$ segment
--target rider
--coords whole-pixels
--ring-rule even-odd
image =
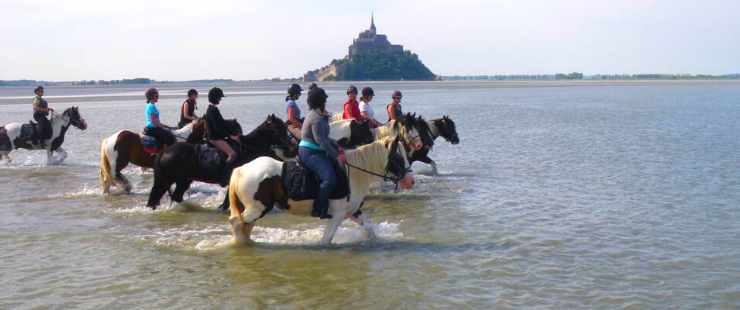
[[[145,111],[147,119],[144,134],[153,137],[158,141],[162,143],[166,146],[170,146],[176,142],[174,135],[167,129],[170,128],[160,122],[159,112],[155,104],[158,100],[159,96],[158,90],[154,88],[150,88],[145,91],[146,102],[147,102]]]
[[[329,138],[330,128],[327,113],[325,109],[327,96],[325,91],[318,87],[308,92],[308,100],[309,110],[303,124],[302,133],[302,139],[299,145],[299,157],[304,166],[315,173],[321,181],[319,192],[314,202],[313,209],[311,215],[322,219],[331,218],[331,215],[327,214],[329,205],[329,196],[333,190],[336,183],[335,167],[336,163],[334,159],[346,164],[347,162],[343,149],[334,141]]]
[[[369,87],[366,87],[362,89],[361,103],[359,104],[359,108],[361,115],[370,120],[371,127],[377,127],[383,125],[374,118],[374,112],[373,108],[368,104],[374,98],[374,93],[373,89]]]
[[[220,102],[222,97],[226,97],[220,88],[214,87],[208,93],[209,106],[204,116],[204,118],[206,125],[206,140],[212,145],[227,154],[227,163],[232,163],[236,158],[236,153],[230,145],[224,139],[229,138],[235,141],[239,141],[238,136],[226,124],[218,108]]]
[[[400,103],[402,99],[402,95],[400,91],[396,90],[392,93],[392,103],[387,106],[387,110],[389,117],[389,121],[394,120],[401,120],[403,115],[402,107]]]
[[[177,127],[181,128],[195,121],[200,120],[194,112],[197,108],[197,103],[196,101],[198,97],[198,92],[194,89],[190,89],[187,94],[188,98],[182,105],[181,114],[180,120]]]
[[[288,89],[288,95],[285,100],[285,107],[287,116],[287,120],[286,124],[289,131],[295,138],[300,139],[301,135],[301,129],[303,125],[303,120],[301,117],[301,111],[296,102],[301,95],[301,91],[303,91],[299,84],[293,83]]]
[[[343,119],[353,119],[369,121],[366,117],[362,115],[359,108],[359,103],[355,100],[358,93],[357,89],[354,85],[350,85],[347,91],[348,101],[344,105],[344,110]]]
[[[52,135],[52,130],[50,121],[46,117],[49,113],[55,110],[49,107],[48,106],[48,102],[42,98],[44,94],[44,89],[42,86],[38,86],[34,91],[36,95],[33,100],[33,117],[35,121],[39,124],[39,142],[41,148],[46,148],[45,141],[46,139],[50,139]]]

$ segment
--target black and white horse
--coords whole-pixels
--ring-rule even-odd
[[[231,215],[229,219],[235,241],[244,244],[248,243],[256,220],[264,216],[276,206],[282,211],[292,214],[306,217],[310,216],[313,205],[313,200],[294,201],[287,196],[282,184],[282,162],[266,157],[261,157],[233,170],[229,185],[229,198]],[[360,207],[370,189],[370,185],[387,173],[395,179],[402,188],[409,189],[414,186],[414,179],[404,150],[402,138],[386,138],[345,152],[348,164],[365,169],[373,174],[366,173],[343,165],[344,169],[354,170],[349,175],[349,183],[350,193],[348,198],[330,199],[328,212],[332,217],[327,224],[322,240],[326,244],[331,243],[335,233],[343,220],[354,214]],[[370,222],[365,219],[363,223],[365,227],[371,227]]]
[[[87,130],[87,123],[81,116],[77,107],[69,107],[60,114],[54,113],[51,119],[52,134],[51,138],[45,141],[47,154],[47,165],[50,165],[61,162],[67,157],[67,153],[61,146],[64,141],[65,135],[70,125],[78,129],[83,130]],[[27,134],[32,132],[29,124],[17,123],[10,123],[0,128],[0,159],[6,156],[8,164],[12,161],[8,155],[12,150],[21,148],[31,150],[41,150],[40,143],[32,144],[33,138]],[[54,161],[53,154],[55,152],[62,154],[58,160]],[[36,131],[41,132],[40,126]]]
[[[441,118],[427,121],[429,132],[431,135],[432,141],[441,136],[442,137],[453,145],[457,145],[460,141],[456,129],[454,121],[445,115]],[[432,166],[433,174],[438,174],[438,170],[435,161],[428,157],[428,153],[433,145],[433,141],[430,146],[425,142],[425,147],[422,149],[413,153],[409,159],[410,164],[416,161],[423,162]]]

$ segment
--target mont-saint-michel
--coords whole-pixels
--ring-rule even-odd
[[[378,34],[374,21],[374,16],[371,15],[371,21],[369,29],[360,32],[357,38],[354,38],[352,43],[348,48],[348,53],[344,58],[332,60],[328,65],[308,72],[303,76],[303,80],[307,82],[317,81],[348,80],[355,80],[359,81],[366,80],[437,80],[441,78],[430,71],[421,61],[417,55],[408,50],[404,50],[403,45],[391,44],[386,34]]]

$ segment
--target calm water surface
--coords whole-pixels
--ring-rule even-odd
[[[46,167],[44,152],[13,151],[14,164],[0,167],[0,309],[70,308],[441,308],[452,309],[527,308],[740,308],[740,83],[699,82],[674,84],[593,84],[373,83],[378,96],[372,103],[382,119],[392,89],[404,91],[403,108],[433,119],[448,113],[456,123],[462,143],[454,147],[440,138],[430,156],[438,161],[441,175],[432,177],[429,166],[416,162],[417,188],[397,193],[377,187],[362,208],[376,224],[374,239],[352,223],[344,223],[331,247],[318,245],[323,229],[322,222],[273,212],[258,222],[254,237],[260,244],[250,247],[231,247],[227,215],[214,210],[224,197],[219,187],[195,182],[188,200],[179,206],[163,199],[163,209],[153,212],[144,208],[153,176],[132,167],[123,171],[135,185],[133,195],[102,196],[99,181],[99,146],[102,139],[122,129],[139,131],[144,124],[144,100],[106,102],[106,96],[116,93],[143,93],[144,88],[59,89],[60,96],[88,95],[78,104],[48,101],[58,111],[75,104],[90,125],[87,131],[70,129],[63,147],[71,154],[63,165]],[[283,117],[283,85],[225,85],[226,96],[221,109],[226,118],[238,118],[245,130],[253,129],[271,112]],[[30,103],[0,106],[0,124],[31,119]],[[158,103],[164,124],[177,124],[181,99],[165,99]],[[328,87],[330,110],[340,111],[345,84],[333,84]],[[0,88],[0,97],[22,96],[17,88]],[[166,86],[162,92],[185,94],[189,86]],[[199,114],[205,112],[205,99],[201,99]],[[47,95],[54,96],[56,87],[48,87]],[[209,86],[198,87],[204,95]]]

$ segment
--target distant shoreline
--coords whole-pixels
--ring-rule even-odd
[[[563,87],[609,85],[652,85],[735,84],[740,86],[740,79],[701,79],[671,80],[647,79],[645,80],[490,80],[424,81],[340,81],[319,83],[320,86],[326,85],[330,87],[343,87],[350,84],[361,85],[386,85],[390,84],[438,87],[446,85],[455,85],[464,84],[479,85],[484,84],[493,86],[497,85],[504,88],[515,87]],[[168,87],[199,88],[239,86],[272,86],[286,84],[283,82],[233,82],[225,84],[202,83],[196,84],[185,83],[108,85],[74,85],[48,86],[50,95],[46,96],[51,103],[65,103],[106,102],[142,100],[143,90],[149,87],[162,88]],[[123,94],[98,94],[94,93],[76,96],[52,96],[54,88],[59,89],[94,89],[98,88],[103,89],[118,88],[130,90],[134,88],[141,88],[142,94],[127,93]],[[6,105],[30,103],[33,95],[21,96],[0,97],[0,105]],[[278,96],[283,95],[283,91],[256,91],[252,93],[237,93],[229,94],[229,97],[263,96],[274,94]],[[31,93],[33,87],[27,86],[2,86],[0,90],[0,94],[5,90],[30,90],[26,93]],[[185,94],[169,94],[165,92],[160,92],[160,99],[168,99],[185,98]]]

